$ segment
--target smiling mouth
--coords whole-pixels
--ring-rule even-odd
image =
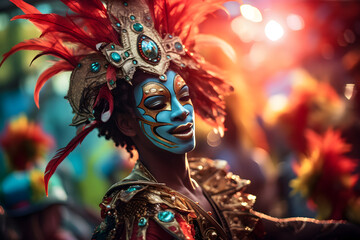
[[[193,136],[193,123],[186,123],[188,124],[181,125],[170,131],[170,135],[171,133],[173,136],[183,140],[187,140],[192,138]]]

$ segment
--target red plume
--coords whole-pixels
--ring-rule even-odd
[[[104,85],[100,90],[96,99],[95,104],[94,102],[94,107],[98,104],[101,99],[103,99],[107,101],[109,105],[109,110],[101,114],[101,119],[103,122],[107,122],[111,116],[112,113],[114,108],[113,99],[113,97],[107,85]]]
[[[44,179],[46,195],[48,195],[48,184],[51,177],[54,173],[56,170],[58,166],[68,155],[71,152],[78,146],[91,131],[97,127],[98,127],[99,123],[98,121],[94,121],[86,126],[77,136],[70,141],[66,147],[58,150],[55,156],[51,159],[47,165],[45,170]]]
[[[223,97],[231,93],[233,89],[230,84],[224,81],[225,77],[224,73],[207,63],[201,58],[194,53],[195,39],[198,35],[198,25],[202,23],[208,15],[213,13],[218,10],[226,10],[222,4],[227,0],[209,0],[205,1],[201,0],[147,0],[154,22],[154,27],[163,38],[167,34],[172,34],[181,38],[183,44],[187,50],[187,54],[182,59],[189,67],[175,69],[185,80],[191,90],[191,97],[197,113],[202,119],[212,126],[220,129],[224,129],[225,103]]]
[[[36,86],[34,99],[37,106],[39,106],[38,99],[39,92],[46,81],[51,77],[63,71],[72,71],[84,55],[84,53],[89,54],[96,51],[96,44],[102,42],[119,44],[119,37],[117,33],[113,28],[105,7],[100,0],[62,0],[62,2],[68,6],[73,13],[63,16],[56,14],[43,14],[33,6],[21,0],[10,0],[26,14],[17,16],[11,20],[22,19],[26,19],[32,22],[42,33],[40,37],[22,42],[13,47],[10,51],[4,54],[0,66],[11,55],[20,50],[37,50],[41,51],[34,59],[44,55],[50,55],[58,58],[59,64],[55,64],[43,73],[39,79]],[[72,46],[74,50],[72,50],[67,46]],[[68,61],[67,65],[63,60]]]
[[[47,80],[49,79],[60,72],[65,71],[71,71],[73,68],[73,66],[67,62],[65,61],[58,61],[52,66],[44,71],[40,76],[37,81],[34,92],[34,100],[37,107],[39,108],[39,94],[41,89]]]

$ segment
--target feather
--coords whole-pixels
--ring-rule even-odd
[[[75,137],[68,143],[66,147],[61,149],[57,151],[56,155],[51,159],[47,165],[45,170],[44,179],[46,195],[48,196],[48,184],[51,177],[54,173],[59,165],[69,154],[71,152],[78,146],[91,131],[97,127],[98,127],[99,123],[98,121],[95,121],[91,123],[85,128]]]
[[[108,111],[103,111],[101,117],[102,122],[107,122],[110,118],[112,114],[114,107],[113,101],[113,97],[107,85],[104,85],[100,90],[94,104],[94,108],[102,99],[108,102],[109,106],[109,107]]]
[[[26,14],[41,14],[41,12],[33,6],[21,0],[9,0],[13,3],[19,8]],[[42,25],[40,24],[34,24],[35,26],[41,30],[44,30]]]
[[[47,80],[59,73],[65,71],[69,71],[73,69],[73,66],[68,63],[69,62],[63,61],[59,61],[54,64],[54,65],[43,72],[38,79],[35,87],[34,94],[34,100],[37,107],[39,108],[39,94],[41,89]]]
[[[228,58],[234,63],[236,62],[236,53],[234,49],[230,44],[216,36],[207,34],[198,34],[195,39],[195,44],[196,51],[198,51],[198,47],[196,46],[201,46],[201,48],[207,48],[207,47],[211,48],[215,47],[219,47]]]
[[[56,14],[43,14],[33,6],[21,0],[10,0],[17,6],[22,9],[25,14],[13,17],[12,20],[21,19],[26,19],[32,22],[42,32],[39,38],[25,41],[16,45],[8,52],[4,54],[0,66],[10,56],[16,52],[22,50],[37,50],[42,51],[32,60],[34,61],[39,57],[45,55],[50,55],[58,58],[59,63],[55,64],[43,73],[39,78],[36,85],[34,98],[37,106],[39,106],[39,93],[42,87],[49,78],[63,71],[72,71],[86,52],[86,55],[96,51],[96,44],[102,42],[119,44],[119,37],[117,33],[113,28],[105,7],[100,0],[61,0],[76,14],[70,14],[63,16]],[[75,46],[74,50],[69,49],[66,44]],[[66,60],[68,63],[61,61]]]
[[[31,39],[20,43],[11,48],[11,50],[3,55],[3,58],[0,64],[0,66],[4,63],[7,58],[16,52],[22,50],[33,50],[46,51],[50,49],[57,53],[56,55],[60,56],[61,58],[65,59],[75,65],[76,65],[75,61],[71,58],[71,54],[69,50],[63,46],[59,46],[58,44],[54,44],[44,39]]]

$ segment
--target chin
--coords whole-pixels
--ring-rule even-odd
[[[184,154],[192,151],[193,149],[194,151],[195,145],[195,140],[192,141],[188,143],[185,143],[179,144],[177,148],[167,149],[166,150],[175,154]]]

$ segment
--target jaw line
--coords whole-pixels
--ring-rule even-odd
[[[156,123],[148,121],[142,118],[137,118],[141,123],[141,128],[142,130],[148,138],[163,146],[171,149],[176,148],[178,148],[178,146],[173,146],[176,145],[175,143],[160,136],[159,136],[155,130],[156,128],[162,126],[171,125],[173,124],[167,123]],[[165,144],[154,138],[147,133],[144,128],[144,124],[146,124],[150,126],[152,131],[156,137],[157,137],[162,141],[163,141],[168,144]],[[170,146],[166,145],[169,144]]]

